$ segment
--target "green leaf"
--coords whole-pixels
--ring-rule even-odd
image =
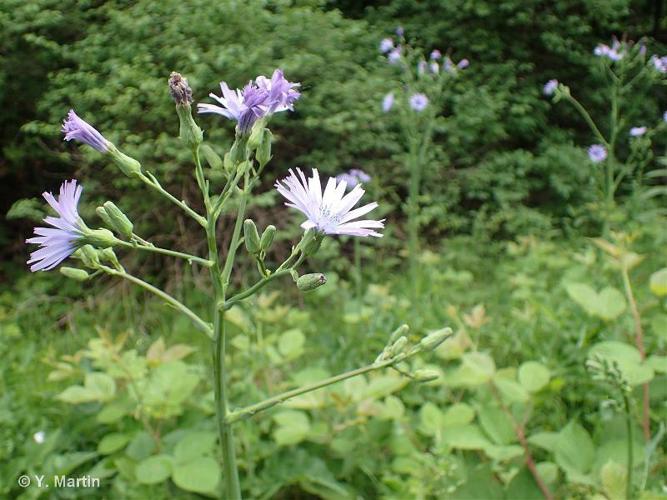
[[[453,427],[468,424],[474,419],[475,413],[474,409],[469,405],[465,403],[456,403],[448,408],[444,413],[442,420],[442,425],[445,427]]]
[[[589,285],[582,283],[568,283],[566,287],[567,294],[590,315],[599,317],[605,320],[610,321],[618,317],[625,310],[626,304],[623,294],[615,288],[611,287],[607,287],[603,289],[598,293]]]
[[[182,414],[184,402],[191,396],[199,381],[199,377],[192,368],[181,361],[173,361],[160,365],[152,371],[143,388],[139,388],[143,405],[147,412],[155,418],[168,418]]]
[[[305,336],[301,330],[297,329],[290,329],[280,335],[278,343],[278,350],[283,357],[287,360],[292,360],[302,355],[304,351],[303,347],[305,343]]]
[[[503,399],[511,403],[522,403],[528,401],[529,397],[529,394],[523,386],[513,380],[502,377],[495,377],[494,383],[498,389]]]
[[[484,451],[488,456],[494,460],[501,461],[508,461],[520,457],[524,455],[524,451],[522,447],[517,445],[490,445],[485,448]]]
[[[303,412],[295,410],[287,410],[279,413],[273,416],[273,420],[279,425],[273,432],[273,437],[277,444],[281,446],[287,446],[296,444],[304,440],[307,436],[310,430],[310,421],[307,414]]]
[[[556,484],[558,479],[558,467],[555,463],[551,462],[541,462],[536,464],[538,472],[544,481],[548,484]]]
[[[130,438],[129,434],[119,433],[112,433],[104,436],[98,444],[98,448],[97,449],[98,453],[107,455],[115,452],[122,448],[129,442]]]
[[[143,460],[152,454],[155,450],[156,444],[153,438],[145,431],[138,431],[126,449],[127,456],[137,461]]]
[[[444,429],[442,434],[444,442],[451,447],[456,449],[471,450],[482,450],[492,445],[491,442],[486,438],[478,426],[471,424],[467,425],[454,427]]]
[[[444,414],[436,405],[430,402],[426,402],[421,408],[419,413],[420,415],[420,429],[424,434],[432,436],[436,435],[443,427]]]
[[[116,422],[126,415],[128,415],[130,411],[129,404],[118,401],[113,401],[107,405],[98,413],[96,418],[99,423],[108,424]]]
[[[513,476],[507,487],[506,494],[508,499],[535,500],[542,500],[544,497],[536,483],[534,478],[527,468],[522,468],[518,473]]]
[[[461,386],[468,387],[481,385],[490,381],[495,373],[495,362],[488,354],[479,352],[471,352],[463,355],[461,359],[461,365],[452,373],[443,379],[444,384],[455,386]]]
[[[666,340],[667,340],[667,314],[658,313],[651,320],[651,329],[653,334]]]
[[[377,376],[371,379],[365,389],[364,398],[378,399],[383,398],[401,389],[408,383],[408,378],[392,374],[386,374]]]
[[[640,352],[635,347],[625,343],[616,341],[605,341],[593,345],[589,351],[589,357],[597,356],[606,359],[611,362],[616,362],[625,379],[632,385],[639,385],[649,381],[653,378],[654,374],[653,370],[650,365],[642,363]]]
[[[115,380],[105,373],[97,372],[92,372],[85,375],[84,386],[70,386],[57,396],[59,400],[72,404],[78,404],[87,402],[98,401],[103,402],[111,400],[115,394],[116,390]]]
[[[649,283],[650,289],[652,293],[659,297],[667,296],[667,266],[653,273],[650,278]]]
[[[559,438],[559,434],[555,432],[540,432],[532,435],[527,438],[528,442],[533,445],[544,449],[550,452],[555,452],[556,448]]]
[[[173,467],[172,475],[172,479],[177,486],[184,490],[197,493],[208,494],[213,494],[217,491],[220,480],[220,471],[217,461],[210,457],[200,457],[188,462]]]
[[[627,471],[625,467],[613,461],[609,461],[600,469],[600,478],[603,490],[606,496],[610,500],[624,500],[626,497]]]
[[[496,444],[505,445],[515,442],[517,440],[513,424],[508,415],[505,414],[502,409],[495,406],[486,405],[478,409],[478,417],[481,427],[485,432]]]
[[[662,356],[652,355],[646,359],[645,363],[656,372],[663,373],[667,373],[667,356]]]
[[[213,432],[199,431],[190,431],[185,433],[181,439],[176,445],[174,449],[174,458],[180,462],[186,462],[202,456],[212,454],[217,441],[217,434]]]
[[[518,376],[519,381],[524,388],[530,392],[533,393],[537,392],[547,385],[550,379],[550,372],[548,368],[539,362],[529,361],[524,363],[519,367]]]
[[[142,484],[156,484],[165,481],[172,473],[172,457],[162,454],[158,455],[152,456],[138,463],[135,468],[135,475],[138,482]]]
[[[595,457],[595,448],[591,438],[587,431],[579,424],[572,420],[568,425],[559,432],[558,439],[555,448],[555,459],[557,464],[567,472],[573,471],[583,475],[590,471],[592,465]]]

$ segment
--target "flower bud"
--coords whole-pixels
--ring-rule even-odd
[[[315,254],[319,249],[324,238],[324,234],[314,229],[308,229],[304,234],[301,241],[298,246],[306,257]]]
[[[86,271],[81,269],[63,266],[59,269],[61,274],[67,277],[81,282],[85,281],[89,279],[89,275]]]
[[[403,352],[408,342],[407,337],[401,336],[392,344],[389,350],[390,357],[392,358]]]
[[[248,139],[248,148],[253,151],[257,149],[261,143],[265,125],[267,120],[263,119],[256,121],[251,130],[250,135]]]
[[[452,329],[448,327],[432,332],[425,337],[421,339],[420,344],[423,350],[427,351],[431,351],[435,349],[447,339],[448,337],[452,335]]]
[[[98,255],[102,262],[106,262],[111,264],[114,266],[119,266],[119,262],[115,253],[113,249],[108,247],[98,251]]]
[[[132,177],[141,173],[141,164],[136,160],[126,155],[118,150],[114,145],[110,144],[109,147],[109,153],[112,159],[120,169],[123,173],[129,177]]]
[[[201,144],[203,140],[203,133],[193,119],[190,104],[185,105],[176,105],[176,111],[179,118],[179,136],[181,140],[193,148],[195,148]]]
[[[312,273],[301,276],[297,280],[297,286],[300,291],[305,292],[311,291],[318,288],[326,283],[326,277],[321,273]]]
[[[108,217],[110,222],[109,226],[118,233],[129,239],[133,233],[133,224],[121,210],[111,201],[104,202],[104,210]]]
[[[269,249],[274,239],[276,232],[276,227],[270,224],[264,231],[261,236],[260,243],[260,249],[265,252]]]
[[[192,104],[192,91],[188,83],[187,79],[183,77],[180,73],[172,72],[168,81],[170,94],[177,105],[188,105]]]
[[[114,236],[112,232],[103,228],[93,230],[87,230],[84,234],[83,240],[94,247],[103,248],[115,246],[119,240]]]
[[[389,339],[388,344],[390,345],[394,343],[398,338],[407,334],[409,330],[409,326],[406,324],[402,324],[392,333]]]
[[[271,159],[271,155],[272,141],[273,135],[269,129],[264,129],[260,143],[256,151],[256,157],[260,167],[261,168],[268,163]]]
[[[97,250],[90,245],[86,244],[76,251],[76,256],[79,257],[85,266],[91,268],[97,268],[100,263],[99,256]]]
[[[110,227],[108,228],[113,228],[113,224],[111,220],[111,219],[103,206],[100,206],[96,208],[96,212],[98,215],[102,220],[105,226]]]
[[[229,160],[231,163],[231,168],[233,169],[235,165],[236,165],[246,160],[246,151],[248,139],[247,136],[237,136],[229,152]]]
[[[433,381],[439,378],[441,376],[437,370],[429,369],[418,369],[413,374],[415,381],[423,383]]]
[[[245,245],[247,250],[250,254],[255,255],[260,252],[260,240],[257,228],[254,222],[250,219],[246,219],[243,224]]]

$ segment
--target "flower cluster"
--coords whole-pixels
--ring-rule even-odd
[[[603,161],[607,158],[607,150],[603,145],[599,144],[594,144],[589,147],[587,152],[590,160],[594,163],[599,163]]]
[[[38,227],[34,229],[35,236],[26,240],[27,243],[39,244],[41,248],[31,253],[29,261],[31,271],[49,270],[54,268],[73,253],[77,248],[86,228],[78,213],[77,207],[82,191],[82,187],[77,185],[77,180],[66,181],[61,185],[58,200],[51,193],[45,191],[42,196],[56,212],[58,217],[47,216],[43,221],[54,227]]]
[[[212,104],[198,104],[198,112],[219,114],[238,123],[239,133],[247,134],[258,119],[269,116],[274,113],[293,109],[293,104],[300,97],[300,93],[295,89],[300,85],[286,80],[282,71],[276,68],[270,79],[264,76],[257,77],[254,82],[250,81],[243,89],[231,90],[226,82],[222,81],[220,85],[223,96],[218,96],[212,93],[208,95],[218,102],[220,106]]]
[[[301,169],[296,169],[296,173],[290,169],[290,175],[281,181],[276,182],[275,187],[282,196],[288,200],[287,206],[295,208],[304,214],[308,219],[300,225],[304,230],[313,229],[322,234],[358,236],[363,237],[371,236],[378,237],[383,235],[374,230],[384,228],[384,220],[355,220],[376,208],[378,204],[374,202],[353,209],[365,192],[359,183],[346,195],[347,184],[345,180],[337,181],[335,177],[329,178],[323,192],[317,169],[313,169],[312,177],[307,179]]]
[[[593,51],[596,56],[600,57],[604,57],[614,62],[621,60],[625,56],[627,49],[625,45],[616,39],[614,39],[611,46],[604,44],[598,44]]]
[[[653,55],[650,60],[654,67],[658,72],[663,74],[667,72],[667,56],[663,56],[661,57],[654,55]]]
[[[411,109],[416,112],[421,112],[426,109],[429,103],[428,97],[423,93],[414,93],[409,97],[408,102]],[[395,103],[395,99],[394,94],[390,92],[384,96],[382,103],[382,109],[385,113],[390,111],[393,107]]]
[[[470,65],[469,60],[464,58],[455,64],[449,57],[445,56],[444,59],[440,50],[434,48],[429,57],[429,63],[422,58],[417,65],[417,72],[420,76],[428,71],[432,74],[437,74],[443,71],[450,73],[467,68]],[[395,30],[399,40],[397,41],[390,37],[383,38],[379,44],[379,51],[387,57],[387,61],[391,64],[398,64],[404,56],[404,48],[400,43],[404,33],[403,29],[400,27]]]
[[[345,172],[335,177],[338,182],[346,182],[348,188],[353,188],[359,184],[365,184],[371,181],[371,177],[367,173],[360,169],[352,169],[347,172]]]

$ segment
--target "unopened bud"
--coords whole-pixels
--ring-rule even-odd
[[[268,225],[264,231],[261,236],[260,243],[260,247],[262,251],[266,252],[270,247],[274,239],[276,232],[276,227],[272,225]]]
[[[111,228],[126,238],[131,238],[133,231],[133,224],[121,210],[111,201],[104,202],[104,209],[109,219]]]
[[[417,369],[413,374],[415,381],[425,383],[423,382],[428,382],[433,381],[439,378],[441,374],[437,370],[429,369]]]
[[[247,250],[250,254],[255,255],[260,252],[260,240],[257,228],[254,222],[250,219],[246,219],[243,224],[245,245]]]
[[[266,121],[265,119],[260,119],[255,122],[251,130],[247,145],[250,150],[256,150],[259,146],[261,142]]]
[[[87,244],[78,249],[75,255],[79,257],[85,266],[91,268],[97,268],[100,263],[98,252],[92,246]]]
[[[98,254],[101,260],[104,262],[110,263],[115,266],[119,265],[119,262],[115,253],[113,249],[109,247],[99,250],[98,249]]]
[[[81,269],[64,266],[60,268],[60,273],[65,276],[74,280],[83,282],[89,279],[89,275],[86,271]]]
[[[96,208],[96,212],[98,215],[102,220],[105,226],[110,227],[108,228],[113,228],[113,224],[111,220],[111,219],[103,206],[100,206]]]
[[[402,353],[407,345],[408,341],[407,337],[401,336],[392,344],[389,350],[390,357],[394,357]]]
[[[183,77],[180,73],[172,72],[170,75],[168,82],[169,86],[169,91],[171,96],[177,105],[191,104],[193,102],[192,97],[192,91],[188,83],[187,79]]]
[[[264,129],[260,143],[256,151],[256,157],[259,164],[260,168],[267,164],[271,159],[271,152],[273,135],[269,129]]]
[[[182,141],[194,148],[196,148],[203,140],[203,133],[193,119],[190,104],[184,104],[182,105],[176,104],[176,111],[179,118],[179,136]]]
[[[129,177],[132,177],[141,173],[141,164],[136,160],[126,155],[118,150],[114,145],[109,145],[109,153],[112,159],[120,169],[123,173]]]
[[[409,331],[409,326],[406,324],[402,324],[392,333],[389,339],[388,344],[390,345],[394,343],[400,337],[406,335]]]
[[[248,140],[247,136],[237,136],[237,137],[229,151],[229,160],[231,163],[232,170],[234,166],[246,160],[246,149]]]
[[[421,348],[426,351],[430,351],[435,349],[441,344],[450,336],[452,335],[452,330],[448,327],[433,332],[429,334],[420,341]]]
[[[299,242],[299,246],[305,257],[315,254],[319,249],[324,238],[324,234],[314,229],[308,229],[304,234],[300,243]]]
[[[87,230],[84,234],[84,238],[85,242],[95,247],[99,248],[103,248],[115,246],[119,240],[114,236],[112,232],[103,228],[93,230]]]
[[[321,273],[312,273],[301,276],[297,280],[297,286],[301,292],[306,292],[314,290],[318,288],[326,283],[326,277]]]

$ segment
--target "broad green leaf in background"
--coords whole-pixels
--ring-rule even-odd
[[[505,414],[502,409],[496,406],[486,405],[478,408],[478,417],[481,427],[485,432],[496,444],[503,445],[507,445],[517,440],[515,432],[514,426],[508,415]]]
[[[214,459],[210,457],[199,457],[188,462],[173,466],[172,479],[177,486],[187,491],[211,495],[217,492],[219,487],[220,477],[220,468],[218,462]]]
[[[589,357],[600,357],[617,364],[625,379],[632,385],[638,385],[650,381],[654,375],[653,369],[646,363],[642,363],[640,352],[635,347],[625,343],[617,341],[603,341],[592,346],[589,351]]]
[[[273,419],[277,425],[273,432],[273,437],[277,444],[283,446],[287,446],[296,444],[302,441],[307,437],[311,427],[309,417],[305,412],[294,410],[287,410],[274,414]]]
[[[173,454],[175,459],[179,462],[186,462],[198,457],[212,454],[217,442],[217,433],[210,431],[187,431],[174,448]]]
[[[613,461],[608,461],[602,468],[600,471],[600,480],[606,496],[609,500],[624,500],[626,497],[627,473],[626,467]]]
[[[569,296],[589,314],[608,321],[614,320],[623,313],[626,307],[625,299],[622,293],[614,287],[607,287],[598,292],[588,285],[583,283],[570,283],[566,285],[566,290]]]
[[[590,471],[595,457],[595,448],[592,440],[589,434],[580,424],[575,421],[571,421],[567,426],[560,431],[558,435],[558,440],[555,447],[555,455],[556,463],[569,474],[573,472],[579,475],[584,475]]]
[[[304,350],[303,348],[305,343],[305,336],[300,329],[290,329],[280,335],[278,343],[278,350],[283,357],[288,361],[295,359],[303,354]]]
[[[653,273],[650,277],[649,283],[650,289],[652,293],[659,297],[667,296],[667,266]]]
[[[121,449],[128,443],[130,439],[130,435],[123,433],[111,433],[104,436],[100,441],[97,448],[98,453],[103,454],[110,454]]]
[[[172,473],[172,457],[162,454],[149,457],[138,463],[135,468],[135,475],[138,482],[144,484],[156,484],[165,481]]]
[[[550,372],[548,368],[539,362],[529,361],[524,363],[519,367],[518,376],[519,381],[524,388],[530,392],[537,392],[547,385],[550,379]]]

